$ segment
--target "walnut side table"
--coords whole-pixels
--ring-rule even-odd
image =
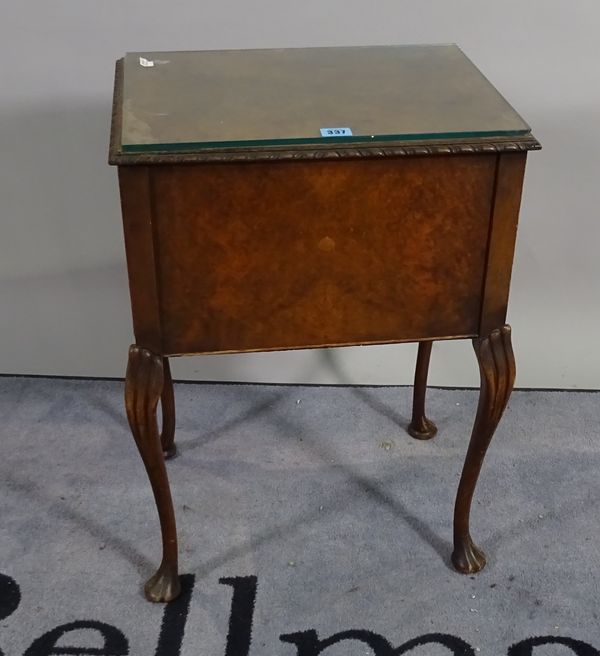
[[[410,435],[421,440],[433,437],[437,428],[425,415],[425,390],[433,340],[472,338],[481,373],[480,400],[456,499],[452,563],[459,572],[473,573],[485,566],[485,556],[470,538],[469,523],[471,502],[485,454],[512,390],[515,374],[510,328],[505,322],[526,152],[540,148],[529,127],[455,45],[192,52],[130,53],[117,63],[109,162],[118,166],[135,342],[130,348],[125,387],[126,413],[154,492],[162,533],[163,559],[158,571],[146,584],[147,599],[167,602],[179,594],[177,534],[165,459],[174,454],[175,410],[169,356],[408,342],[419,342]],[[162,431],[157,427],[157,404],[162,402]]]

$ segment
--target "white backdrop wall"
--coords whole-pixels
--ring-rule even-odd
[[[180,0],[173,2],[150,0],[0,0],[0,372],[121,377],[132,333],[115,170],[106,164],[114,60],[127,51],[457,42],[533,127],[545,150],[529,156],[510,306],[520,387],[600,388],[600,61],[598,45],[600,10],[599,0],[451,0]],[[175,377],[205,380],[241,380],[294,382],[411,383],[415,346],[395,346],[188,358],[174,362]],[[451,342],[435,346],[431,382],[440,385],[475,385],[479,379],[470,343]]]

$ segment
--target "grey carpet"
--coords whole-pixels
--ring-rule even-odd
[[[128,431],[122,403],[122,383],[98,381],[4,378],[0,379],[0,627],[0,652],[6,656],[95,653],[170,656],[245,656],[251,628],[250,656],[316,656],[321,648],[325,656],[484,654],[522,656],[598,655],[600,648],[599,604],[600,468],[600,395],[595,393],[515,392],[487,459],[473,508],[473,535],[489,556],[488,568],[474,578],[453,573],[449,563],[453,501],[477,400],[475,391],[430,390],[428,407],[440,430],[433,442],[417,442],[406,435],[411,389],[176,384],[178,458],[168,464],[180,530],[182,572],[191,595],[178,606],[168,606],[163,633],[159,639],[165,607],[144,602],[140,589],[159,559],[159,528],[146,476]],[[251,602],[255,582],[257,587],[252,627]],[[330,644],[317,642],[350,630]],[[230,619],[233,592],[237,608]]]

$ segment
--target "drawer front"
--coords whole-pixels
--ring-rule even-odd
[[[169,354],[261,350],[388,342],[475,335],[478,331],[496,162],[496,155],[356,160],[209,164],[150,167],[153,227],[163,351]]]

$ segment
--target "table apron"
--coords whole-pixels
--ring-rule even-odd
[[[504,323],[526,153],[511,153],[328,161],[265,162],[119,167],[128,267],[136,342],[162,354],[236,352],[400,342],[477,336]]]

